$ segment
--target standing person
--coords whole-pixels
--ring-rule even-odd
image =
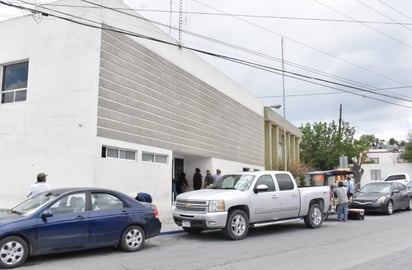
[[[184,172],[182,172],[179,176],[177,181],[176,184],[176,190],[177,194],[180,194],[186,191],[187,191],[188,187],[188,182],[186,178],[186,176]]]
[[[206,175],[204,179],[204,188],[208,188],[212,186],[214,182],[214,178],[211,174],[210,170],[206,170]]]
[[[349,201],[352,197],[354,192],[354,184],[350,177],[351,176],[347,176],[347,178],[344,182],[344,184],[347,188],[347,193],[348,199]]]
[[[348,204],[347,189],[344,185],[342,181],[338,182],[338,187],[334,187],[333,190],[336,195],[338,200],[337,213],[337,217],[339,221],[347,221],[348,211]]]
[[[198,190],[201,189],[202,185],[202,176],[200,172],[200,170],[201,169],[197,168],[196,167],[195,172],[193,176],[193,188],[194,190]]]
[[[221,171],[222,170],[218,169],[217,168],[216,173],[214,176],[213,174],[214,182],[216,185],[217,183],[220,179],[222,176]]]
[[[32,197],[39,193],[46,191],[50,189],[50,187],[48,183],[46,183],[46,179],[47,175],[44,173],[39,173],[37,176],[37,182],[30,187],[27,197]]]

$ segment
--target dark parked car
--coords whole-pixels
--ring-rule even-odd
[[[381,212],[386,214],[391,215],[395,210],[404,209],[410,210],[412,206],[412,202],[408,193],[407,188],[404,184],[397,182],[373,182],[365,185],[359,192],[354,195],[350,204],[350,208],[364,209],[367,212]]]
[[[0,213],[0,267],[11,268],[22,265],[26,260],[28,256],[111,246],[119,246],[122,250],[130,252],[139,250],[143,247],[145,240],[160,233],[161,224],[158,218],[158,211],[155,205],[138,201],[125,194],[112,190],[96,188],[65,188],[47,191],[30,198],[13,208]]]

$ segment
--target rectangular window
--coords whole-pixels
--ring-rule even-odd
[[[125,149],[115,148],[117,147],[102,146],[102,158],[112,158],[130,160],[136,160],[136,155],[137,151],[135,150]]]
[[[1,103],[10,103],[15,102],[22,101],[26,100],[27,95],[28,75],[28,62],[22,62],[20,63],[12,64],[3,66],[2,86],[1,97]]]
[[[372,169],[370,172],[370,179],[373,180],[379,180],[383,179],[381,177],[381,170],[377,169]]]
[[[168,156],[167,155],[155,154],[155,163],[167,164],[168,158]]]
[[[152,153],[143,152],[142,155],[142,161],[150,162],[154,162],[154,154]]]
[[[168,155],[160,154],[151,153],[147,152],[143,152],[142,155],[142,161],[151,162],[153,163],[166,164],[168,163]]]

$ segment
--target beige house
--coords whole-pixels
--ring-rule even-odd
[[[265,154],[265,169],[271,170],[278,169],[284,169],[285,160],[287,160],[287,164],[291,164],[300,160],[299,147],[302,134],[300,130],[277,113],[273,111],[273,109],[269,107],[265,107],[264,112]]]

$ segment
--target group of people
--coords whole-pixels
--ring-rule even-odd
[[[333,186],[332,189],[338,201],[337,208],[337,217],[338,221],[347,221],[348,217],[348,205],[350,200],[353,195],[354,191],[354,184],[350,177],[348,176],[346,180],[343,183],[342,181],[338,182],[338,186]]]
[[[216,174],[212,175],[210,171],[211,170],[206,170],[206,174],[204,178],[203,177],[199,168],[196,168],[192,179],[193,183],[193,190],[198,190],[202,188],[208,188],[218,183],[218,182],[222,176],[220,168],[216,170]],[[188,179],[187,181],[186,175],[183,171],[174,182],[174,184],[176,187],[176,193],[179,194],[184,192],[188,190],[189,186]]]

